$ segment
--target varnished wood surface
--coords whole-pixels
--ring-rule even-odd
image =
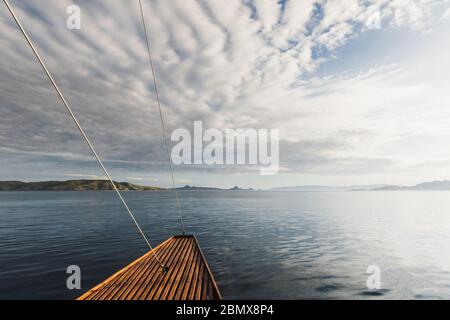
[[[222,298],[211,271],[195,237],[191,235],[187,236],[173,236],[154,249],[159,258],[166,268],[164,273],[151,251],[150,251],[87,292],[78,298],[78,300],[218,300]]]

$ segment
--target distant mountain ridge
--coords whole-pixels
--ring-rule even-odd
[[[450,180],[442,180],[438,181],[425,182],[412,186],[390,185],[371,185],[349,186],[333,186],[311,185],[298,186],[286,187],[279,187],[270,189],[270,191],[283,191],[314,192],[349,191],[415,191],[443,191],[450,190]]]
[[[186,185],[182,187],[178,187],[175,189],[180,190],[188,191],[195,190],[210,190],[217,191],[224,190],[224,189],[213,187],[199,187],[187,185]]]
[[[222,191],[252,191],[255,190],[251,188],[247,189],[243,189],[237,186],[227,189],[214,187],[201,187],[186,185],[183,187],[178,187],[177,190],[191,191],[192,190],[203,190]]]
[[[343,191],[351,191],[357,189],[363,189],[365,190],[374,188],[378,188],[386,186],[387,185],[376,185],[354,186],[333,186],[313,185],[303,185],[303,186],[281,187],[271,188],[270,191],[287,191],[310,192],[320,192]]]
[[[84,180],[50,181],[33,182],[11,181],[0,181],[0,192],[3,191],[106,191],[113,190],[112,186],[108,180]],[[439,181],[424,182],[413,186],[387,185],[372,185],[350,186],[333,186],[311,185],[284,187],[279,187],[268,189],[268,191],[286,191],[309,192],[357,191],[407,191],[411,190],[424,191],[430,190],[431,191],[450,191],[450,180],[443,180]],[[171,190],[159,187],[138,185],[127,182],[115,182],[116,187],[122,191],[146,191]],[[247,189],[236,186],[229,188],[205,187],[201,187],[186,185],[176,190],[185,191],[255,191],[251,188]]]
[[[106,191],[113,190],[111,183],[107,180],[89,180],[83,179],[81,180],[53,181],[30,182],[14,181],[0,181],[0,191]],[[151,186],[146,186],[138,185],[127,182],[118,182],[114,181],[114,183],[119,190],[124,191],[146,191],[169,190],[169,189]],[[212,187],[199,187],[187,185],[183,187],[178,187],[177,190],[184,191],[250,191],[254,189],[243,189],[237,186],[227,189]]]
[[[113,190],[111,183],[107,180],[69,180],[65,181],[51,181],[33,182],[11,181],[0,181],[0,191],[102,191]],[[163,188],[148,186],[142,186],[126,182],[115,182],[114,183],[119,190],[126,191],[145,191],[164,190]]]
[[[450,190],[450,181],[448,180],[442,180],[440,181],[425,182],[412,186],[407,186],[391,185],[378,188],[371,189],[368,191],[406,191],[410,190],[425,191],[429,190],[430,191],[445,191]]]

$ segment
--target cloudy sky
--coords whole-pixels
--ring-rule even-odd
[[[192,129],[194,120],[203,120],[205,128],[280,128],[280,174],[262,177],[256,169],[242,167],[226,168],[184,165],[175,167],[178,184],[257,187],[262,188],[289,185],[316,184],[338,185],[383,183],[409,184],[438,179],[450,179],[450,61],[450,1],[446,0],[254,0],[171,0],[157,1],[143,0],[165,117],[169,133],[178,128]],[[86,131],[115,179],[150,185],[169,186],[169,176],[163,146],[163,140],[147,58],[137,0],[70,1],[54,0],[10,0]],[[26,180],[95,178],[103,175],[3,4],[0,13],[0,180]],[[74,3],[81,7],[81,30],[66,29],[67,7]]]

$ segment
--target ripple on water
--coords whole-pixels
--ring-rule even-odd
[[[449,283],[450,266],[445,254],[450,246],[450,199],[447,193],[421,192],[407,193],[361,192],[312,193],[255,192],[180,192],[187,231],[196,235],[224,296],[228,299],[352,298],[357,299],[395,298],[404,299],[450,298]],[[41,298],[72,299],[80,293],[66,289],[66,266],[76,263],[82,267],[82,285],[84,289],[96,284],[144,253],[147,248],[112,192],[47,192],[9,193],[0,193],[0,298]],[[145,233],[150,236],[151,244],[157,244],[179,231],[176,208],[172,192],[126,192],[124,196],[132,208]],[[392,288],[375,291],[363,289],[367,279],[366,268],[373,264],[381,266],[383,287]]]

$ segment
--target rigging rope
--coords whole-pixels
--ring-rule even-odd
[[[55,90],[65,106],[69,114],[75,123],[77,127],[102,169],[105,174],[109,180],[114,190],[121,201],[132,220],[136,226],[147,245],[153,253],[156,260],[161,267],[164,272],[166,270],[164,266],[145,235],[118,189],[110,175],[99,156],[95,150],[89,139],[82,128],[77,119],[56,83],[50,73],[36,49],[32,42],[9,3],[8,0],[3,0],[21,32],[22,33],[33,52],[42,67]]]
[[[179,216],[180,228],[184,236],[185,233],[185,229],[182,215],[181,211],[180,202],[174,176],[174,172],[170,155],[169,144],[167,138],[165,125],[161,105],[157,85],[156,77],[150,47],[144,15],[143,8],[141,0],[138,0],[143,28],[144,32],[150,67],[152,75],[154,87],[160,118],[164,139],[164,143],[166,148],[167,156],[170,169],[173,188],[175,195]]]

